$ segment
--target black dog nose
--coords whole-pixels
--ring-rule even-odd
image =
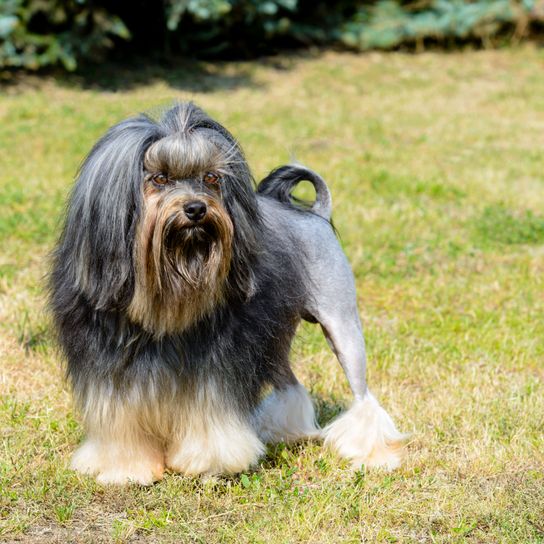
[[[197,221],[203,218],[206,213],[207,209],[205,202],[194,200],[196,201],[191,201],[186,203],[183,208],[187,218],[193,221]]]

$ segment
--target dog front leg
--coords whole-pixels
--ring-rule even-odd
[[[87,436],[73,456],[70,465],[72,469],[85,474],[94,475],[100,484],[122,484],[133,483],[148,485],[162,478],[164,469],[164,456],[160,442],[141,429],[138,407],[118,398],[112,398],[110,389],[96,388],[78,395]]]
[[[180,400],[175,413],[172,437],[166,453],[166,463],[169,469],[187,476],[226,474],[235,474],[246,470],[255,465],[265,450],[251,423],[251,413],[236,405],[214,380],[197,385]]]

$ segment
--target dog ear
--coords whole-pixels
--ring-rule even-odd
[[[68,205],[66,220],[54,257],[54,263],[52,275],[53,291],[58,291],[61,286],[65,291],[84,295],[93,308],[108,310],[127,303],[133,287],[133,242],[135,226],[141,207],[143,178],[143,159],[146,148],[162,136],[160,127],[148,117],[142,115],[122,122],[112,127],[95,145],[80,167]]]
[[[224,189],[223,194],[224,204],[230,215],[234,225],[234,239],[229,279],[232,292],[239,292],[243,299],[248,299],[254,294],[255,288],[254,270],[259,257],[261,241],[259,237],[263,230],[262,220],[258,209],[255,191],[255,182],[243,152],[235,138],[225,129],[219,125],[223,135],[231,144],[229,168],[223,183]]]
[[[231,174],[226,176],[224,184],[228,187],[224,195],[224,203],[234,224],[234,239],[232,251],[231,267],[229,277],[231,292],[238,292],[243,299],[248,299],[254,294],[255,286],[254,271],[259,254],[259,233],[262,229],[261,219],[257,206],[255,194],[253,188],[253,179],[244,158],[240,152],[238,161]]]

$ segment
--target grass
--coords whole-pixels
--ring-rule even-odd
[[[85,77],[26,79],[4,89],[0,101],[0,241],[0,540],[23,542],[264,542],[268,543],[413,542],[544,542],[544,153],[542,147],[544,124],[544,52],[526,48],[449,54],[326,54],[258,63],[182,65],[174,67],[103,68]],[[369,352],[369,384],[403,430],[414,433],[403,468],[390,474],[366,469],[353,474],[336,458],[314,443],[270,448],[258,471],[234,477],[205,481],[170,475],[153,487],[104,488],[66,468],[82,432],[65,386],[44,303],[43,278],[73,174],[94,141],[112,122],[177,98],[193,99],[230,128],[243,144],[257,179],[293,157],[319,171],[330,183],[335,205],[334,220],[355,273]],[[292,352],[295,370],[314,398],[323,424],[351,401],[346,380],[316,326],[303,326]]]

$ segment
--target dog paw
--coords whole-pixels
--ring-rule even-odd
[[[353,468],[358,470],[363,464],[368,467],[380,467],[390,471],[399,467],[402,461],[404,444],[408,436],[400,433],[387,413],[369,391],[362,400],[356,401],[350,409],[327,426],[324,430],[325,439],[324,444],[334,450],[342,457],[350,460]]]
[[[163,478],[164,464],[160,454],[151,449],[137,449],[111,444],[107,444],[96,441],[88,440],[75,452],[70,465],[72,469],[84,474],[96,476],[97,483],[106,484],[116,484],[120,485],[132,483],[143,485],[149,485]]]
[[[162,479],[165,467],[159,464],[154,465],[143,462],[134,462],[127,466],[120,466],[114,467],[101,471],[96,477],[97,482],[101,484],[113,484],[120,485],[129,484],[150,485],[157,481]]]
[[[70,465],[71,469],[84,474],[91,475],[95,475],[99,472],[102,465],[101,461],[100,448],[98,444],[92,441],[86,440],[76,451],[73,456]]]
[[[265,449],[263,444],[256,435],[253,430],[242,424],[227,425],[216,427],[211,427],[201,433],[186,433],[183,437],[172,443],[167,453],[166,460],[167,467],[173,471],[188,476],[196,476],[200,475],[209,476],[221,474],[235,474],[246,470],[255,465]]]
[[[211,459],[208,454],[198,455],[192,455],[181,448],[180,450],[167,456],[166,463],[167,467],[173,472],[181,474],[188,477],[205,476],[210,477],[223,472],[217,460]]]

